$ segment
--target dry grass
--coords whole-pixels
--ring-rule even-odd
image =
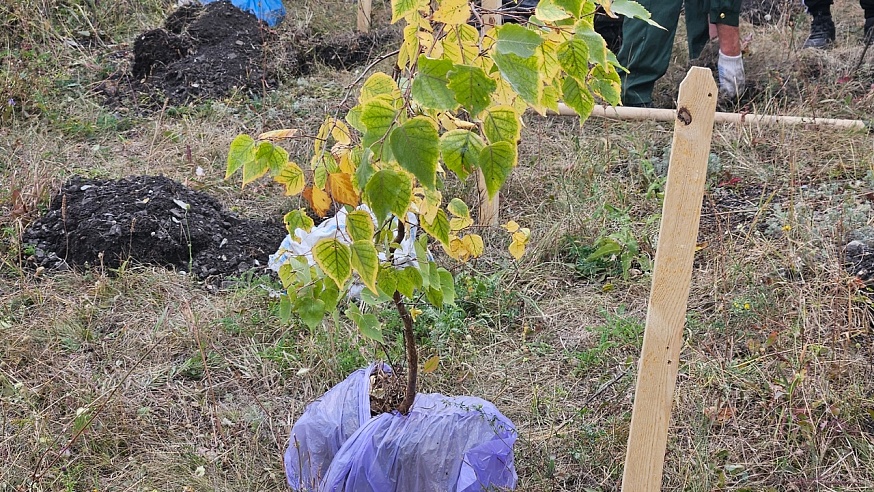
[[[0,270],[0,490],[263,490],[284,488],[281,454],[292,423],[308,403],[376,354],[376,349],[343,324],[324,331],[280,323],[269,279],[252,275],[215,295],[184,275],[132,264],[116,271],[32,272],[21,268],[20,229],[44,207],[50,191],[73,173],[110,177],[158,172],[207,191],[245,215],[272,215],[295,205],[267,186],[244,191],[222,179],[227,145],[236,133],[295,126],[312,133],[358,75],[321,70],[255,100],[238,95],[198,106],[139,116],[112,113],[88,92],[106,65],[106,46],[72,47],[58,42],[88,18],[116,43],[129,43],[137,30],[157,23],[168,4],[156,2],[98,2],[104,12],[29,22],[4,46],[18,53],[38,45],[50,58],[4,57],[0,88],[22,99],[20,110],[0,121],[0,221],[3,228]],[[716,127],[712,150],[721,168],[708,189],[693,283],[664,479],[664,490],[874,490],[874,321],[870,301],[843,269],[843,248],[848,232],[870,223],[874,160],[870,136],[817,128]],[[494,402],[518,427],[521,436],[516,452],[521,491],[618,490],[631,412],[639,334],[643,326],[650,278],[646,271],[628,277],[581,276],[574,267],[583,258],[568,247],[568,235],[585,244],[625,228],[640,242],[642,255],[652,254],[661,208],[647,167],[663,157],[672,137],[670,125],[592,120],[581,126],[571,119],[528,118],[518,167],[502,196],[502,213],[533,229],[530,254],[515,264],[501,251],[502,233],[485,231],[494,247],[484,259],[461,269],[460,309],[426,313],[420,331],[425,355],[440,354],[440,370],[423,376],[423,390],[476,395]],[[854,118],[874,115],[871,61],[848,84],[833,83],[853,66],[860,51],[861,15],[857,4],[842,0],[835,6],[839,45],[828,53],[794,51],[806,34],[806,18],[796,13],[771,26],[743,26],[753,36],[747,70],[762,92],[750,102],[752,110]],[[307,1],[295,6],[285,29],[352,29],[354,3]],[[685,66],[684,41],[678,36],[676,68],[658,86],[660,101],[669,104]],[[20,0],[0,12],[25,18],[50,4]],[[13,75],[29,69],[33,97]],[[376,19],[385,19],[386,2],[375,2]],[[88,2],[57,2],[87,12]],[[295,158],[304,159],[306,147],[288,149]]]

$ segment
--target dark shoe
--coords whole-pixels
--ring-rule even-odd
[[[835,40],[835,26],[832,18],[830,14],[815,15],[812,21],[810,34],[802,48],[809,48],[824,49],[830,46]]]
[[[874,41],[874,17],[870,17],[866,19],[864,29],[864,41],[866,45],[871,45]]]

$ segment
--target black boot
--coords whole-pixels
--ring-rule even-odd
[[[809,48],[824,49],[830,46],[835,41],[835,26],[832,17],[829,12],[821,14],[814,14],[811,26],[810,34],[802,48]]]

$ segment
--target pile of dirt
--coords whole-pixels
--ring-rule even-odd
[[[320,64],[336,69],[347,69],[367,63],[400,38],[396,28],[384,29],[366,33],[319,35],[304,31],[289,31],[280,35],[250,14],[225,1],[205,5],[193,4],[180,7],[165,19],[163,27],[142,33],[134,41],[132,54],[124,52],[119,58],[129,61],[130,67],[123,67],[98,86],[98,91],[106,97],[106,105],[158,109],[166,102],[173,105],[185,104],[196,100],[221,98],[236,90],[251,92],[276,86],[281,79],[309,74]]]
[[[157,176],[138,176],[115,180],[100,180],[77,177],[70,179],[52,199],[48,213],[31,224],[23,235],[23,244],[33,250],[32,261],[35,265],[53,269],[68,269],[73,266],[101,266],[116,268],[126,261],[165,266],[194,274],[201,278],[235,275],[267,264],[268,255],[274,252],[286,234],[284,226],[280,221],[259,222],[241,218],[224,210],[216,199],[165,177]]]

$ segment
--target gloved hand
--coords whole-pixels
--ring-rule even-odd
[[[719,90],[722,96],[735,99],[744,91],[745,85],[745,74],[742,55],[732,56],[727,56],[720,50],[717,64],[719,79]]]

